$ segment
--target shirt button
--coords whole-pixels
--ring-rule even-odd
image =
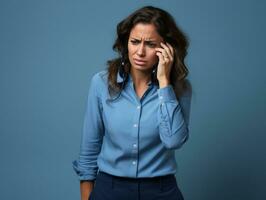
[[[137,106],[137,109],[140,109],[140,106]]]
[[[139,124],[134,124],[134,127],[137,127],[138,125]]]
[[[136,163],[136,161],[133,161],[132,164],[135,165]]]
[[[159,99],[163,99],[163,96],[159,96]]]
[[[137,144],[133,144],[133,147],[136,148],[137,146]]]

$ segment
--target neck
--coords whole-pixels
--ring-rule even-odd
[[[146,87],[151,80],[151,71],[144,71],[136,70],[131,67],[130,72],[132,79],[133,82],[136,87]]]

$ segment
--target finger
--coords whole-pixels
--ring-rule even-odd
[[[168,63],[169,62],[169,58],[167,58],[162,54],[164,53],[158,52],[155,54],[159,56],[159,60],[164,63]]]
[[[169,57],[167,58],[173,59],[173,56],[168,54],[165,49],[161,48],[156,48],[157,51],[163,54],[164,57]]]
[[[172,46],[168,43],[165,44],[169,47],[170,50],[172,55],[174,54],[174,51]]]
[[[164,58],[161,52],[156,52],[156,54],[159,58],[160,61],[164,61]]]
[[[164,56],[171,58],[170,59],[174,58],[173,57],[169,47],[165,44],[161,42],[161,44],[164,48],[165,52],[164,54],[163,52]]]
[[[172,58],[166,54],[168,53],[165,52],[165,50],[160,50],[155,54],[159,53],[161,55],[161,59],[163,62],[167,62],[172,61]]]

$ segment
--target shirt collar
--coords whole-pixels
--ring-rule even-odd
[[[119,69],[117,72],[117,83],[119,83],[123,82],[123,78],[120,76]]]

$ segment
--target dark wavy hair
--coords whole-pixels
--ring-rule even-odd
[[[151,24],[155,26],[157,31],[160,36],[174,48],[174,60],[173,65],[171,69],[170,76],[170,83],[173,87],[177,98],[182,95],[184,91],[191,88],[191,84],[186,78],[188,74],[188,70],[184,62],[185,56],[187,55],[188,41],[187,37],[180,29],[176,24],[174,19],[169,13],[162,9],[151,6],[145,6],[135,11],[123,20],[117,24],[117,37],[113,46],[113,50],[119,53],[119,57],[111,60],[107,60],[108,82],[108,90],[111,97],[117,95],[116,99],[109,99],[110,101],[117,99],[120,95],[128,79],[128,74],[130,73],[130,69],[131,65],[128,56],[128,41],[131,29],[138,23]],[[117,73],[119,72],[123,78],[123,83],[117,83]],[[150,78],[158,84],[158,81],[156,77],[156,73],[152,73]]]

